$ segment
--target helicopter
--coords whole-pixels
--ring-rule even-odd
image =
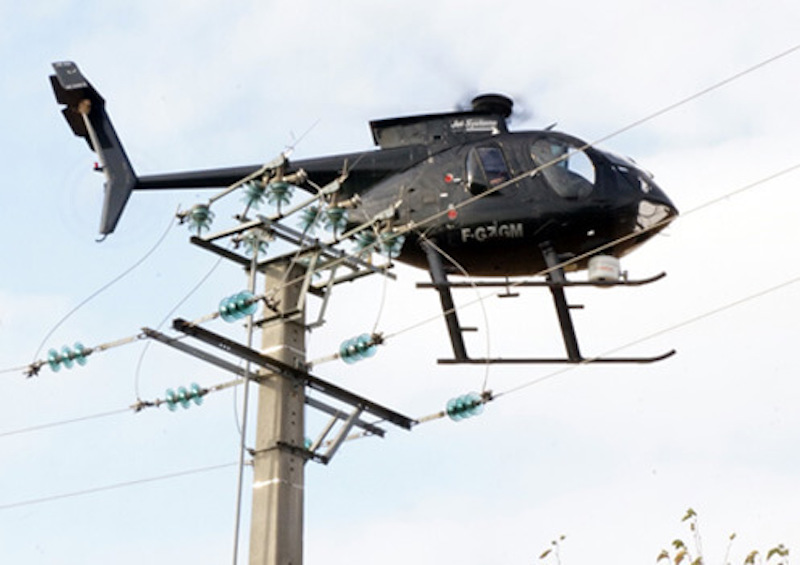
[[[319,188],[342,178],[328,203],[346,209],[348,226],[379,221],[387,230],[404,234],[396,260],[429,271],[431,282],[416,285],[437,290],[454,356],[439,363],[650,363],[674,355],[674,350],[652,357],[585,357],[580,350],[568,303],[564,288],[588,283],[599,286],[642,285],[662,278],[664,273],[648,279],[630,280],[619,271],[618,258],[641,246],[678,216],[678,210],[650,174],[631,160],[550,128],[531,131],[509,131],[514,102],[502,94],[486,94],[475,97],[469,109],[375,120],[369,123],[376,149],[346,154],[293,160],[284,155],[266,168],[276,178],[291,178],[295,185],[317,195]],[[136,175],[105,109],[105,100],[83,76],[73,61],[53,62],[52,89],[72,130],[97,153],[106,180],[100,231],[103,238],[114,231],[132,191],[175,189],[223,188],[265,169],[263,164],[163,174]],[[461,326],[451,290],[470,286],[505,287],[505,297],[514,295],[511,290],[529,286],[546,286],[552,294],[566,351],[564,358],[473,358],[467,353],[464,334],[475,329]],[[590,270],[589,282],[567,280],[566,271]],[[545,281],[510,281],[509,277],[544,275]],[[467,282],[450,282],[453,275],[468,277]]]

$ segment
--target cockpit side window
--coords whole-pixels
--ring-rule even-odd
[[[491,188],[495,187],[510,179],[510,173],[504,156],[500,148],[495,146],[475,147],[468,153],[466,167],[467,175],[467,188],[473,194],[480,194]]]
[[[537,140],[531,144],[531,155],[537,167],[542,167],[541,173],[553,190],[563,198],[573,200],[579,200],[587,197],[593,191],[595,180],[595,170],[594,165],[586,153],[578,148],[557,139],[546,138]]]

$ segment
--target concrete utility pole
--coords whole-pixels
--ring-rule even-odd
[[[259,367],[260,371],[254,380],[258,383],[257,430],[252,454],[253,476],[249,565],[303,565],[304,466],[306,461],[328,464],[353,429],[362,435],[384,437],[384,423],[410,431],[416,421],[309,373],[307,369],[305,347],[307,295],[314,294],[323,300],[322,313],[333,286],[372,274],[390,276],[385,270],[317,240],[306,239],[305,235],[279,223],[247,222],[235,229],[192,238],[193,243],[250,269],[253,278],[256,270],[265,276],[264,296],[255,296],[252,279],[250,289],[221,301],[219,313],[225,321],[233,321],[252,314],[254,304],[263,300],[267,305],[261,320],[262,348],[258,351],[252,348],[249,337],[246,345],[180,318],[173,319],[174,329],[206,345]],[[239,236],[255,228],[264,229],[273,239],[280,239],[297,248],[296,252],[258,263],[217,242]],[[246,376],[249,371],[206,349],[199,348],[149,329],[148,336],[176,349],[240,376]],[[305,406],[331,418],[310,444],[306,446]],[[368,334],[365,342],[360,335],[351,347],[353,356],[362,355],[362,349],[375,347]],[[237,507],[234,564],[238,555],[239,511]],[[314,286],[313,276],[324,270],[329,278]],[[305,252],[307,264],[297,259]],[[336,270],[345,272],[335,278]]]
[[[253,463],[253,490],[249,565],[302,565],[304,482],[304,458],[301,451],[304,445],[304,384],[274,373],[263,372],[259,384],[257,425]],[[265,270],[266,290],[279,289],[275,296],[278,311],[283,314],[293,312],[293,316],[270,321],[262,329],[262,353],[293,367],[303,367],[305,362],[305,306],[300,302],[303,271],[290,266],[287,261],[268,265]],[[301,282],[286,285],[293,280]]]

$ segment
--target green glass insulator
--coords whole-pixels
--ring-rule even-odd
[[[190,402],[189,391],[184,387],[182,386],[177,389],[177,401],[184,409],[188,409],[190,406]]]
[[[371,335],[365,333],[357,337],[346,340],[340,345],[339,352],[340,358],[346,363],[351,364],[369,357],[372,357],[375,353],[377,348],[374,343]]]
[[[58,352],[58,351],[54,349],[50,349],[48,353],[47,362],[53,372],[58,372],[61,367],[61,357]]]
[[[348,339],[341,344],[339,350],[339,356],[344,362],[348,364],[354,364],[357,360],[355,357],[356,352],[355,350],[354,343],[352,339]]]
[[[240,311],[241,317],[255,313],[257,309],[257,304],[254,300],[255,296],[251,291],[243,291],[235,295],[235,302],[237,310]]]
[[[313,232],[319,223],[321,218],[319,206],[311,206],[302,210],[300,214],[300,227],[304,233]]]
[[[268,245],[257,233],[249,232],[243,239],[246,254],[251,257],[254,255],[259,256],[267,253]]]
[[[463,417],[461,408],[460,397],[451,399],[447,403],[446,408],[446,412],[449,417],[454,421],[460,421]]]
[[[214,217],[213,213],[207,205],[199,204],[192,207],[188,215],[189,221],[189,228],[195,230],[199,233],[205,230],[209,229]]]
[[[190,387],[190,392],[191,398],[194,403],[199,406],[203,403],[203,398],[204,392],[200,385],[196,383],[192,383]]]
[[[280,181],[271,183],[267,186],[268,194],[268,201],[273,204],[281,205],[290,203],[293,190],[293,186],[285,182]]]
[[[266,199],[266,187],[262,182],[254,180],[244,184],[245,197],[244,200],[248,207],[257,208]]]
[[[359,338],[362,358],[366,358],[373,357],[377,350],[377,345],[373,341],[371,334],[362,334]]]
[[[395,258],[399,255],[405,241],[405,236],[398,234],[382,234],[380,241],[381,252],[391,258]]]
[[[449,400],[446,406],[446,414],[454,421],[459,421],[463,419],[481,414],[483,410],[483,399],[481,395],[475,392],[469,393]]]
[[[235,303],[230,297],[226,297],[220,302],[218,310],[221,318],[225,321],[230,323],[238,319],[236,307]]]
[[[73,367],[74,363],[73,359],[75,354],[73,352],[68,346],[64,346],[61,351],[61,363],[65,368],[70,369]]]
[[[375,251],[376,245],[378,238],[374,232],[370,231],[366,231],[361,233],[357,236],[357,248],[362,251]]]
[[[178,398],[176,392],[172,389],[167,389],[165,396],[165,400],[170,411],[176,411],[177,407]]]
[[[469,416],[475,416],[479,415],[483,412],[484,406],[483,400],[479,394],[475,392],[472,392],[466,395],[466,400],[468,404],[467,412]]]
[[[325,214],[325,224],[327,228],[336,231],[343,229],[347,223],[347,215],[345,209],[336,207],[326,209]]]
[[[74,359],[80,366],[85,366],[87,362],[87,354],[86,349],[79,341],[74,344]]]

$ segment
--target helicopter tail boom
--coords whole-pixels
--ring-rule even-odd
[[[117,135],[105,108],[105,100],[83,76],[75,63],[69,61],[53,63],[55,74],[49,77],[58,103],[66,105],[62,112],[76,136],[83,137],[98,156],[100,167],[106,178],[100,232],[104,236],[113,231],[132,192],[137,186],[138,179]]]

